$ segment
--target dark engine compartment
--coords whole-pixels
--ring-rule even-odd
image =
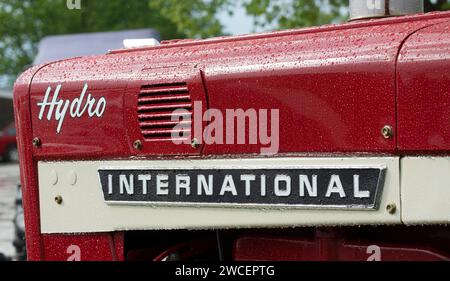
[[[290,229],[255,229],[208,231],[187,231],[183,230],[169,231],[134,231],[125,233],[125,259],[133,261],[320,261],[425,261],[435,261],[450,260],[450,227],[396,226],[363,226],[357,227],[294,228]]]

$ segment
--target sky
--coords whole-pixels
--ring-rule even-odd
[[[244,7],[240,5],[235,5],[234,16],[230,16],[225,11],[218,15],[219,18],[224,26],[224,32],[231,35],[238,35],[251,33],[258,32],[268,31],[276,29],[276,25],[268,25],[265,29],[261,28],[254,28],[253,23],[253,18],[247,15]],[[342,7],[342,12],[344,15],[347,11],[347,7]]]
[[[253,19],[246,14],[245,9],[239,5],[234,12],[234,15],[230,17],[226,12],[219,14],[219,18],[223,24],[226,33],[233,35],[247,34],[255,31],[253,27]]]

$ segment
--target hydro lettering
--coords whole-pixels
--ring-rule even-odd
[[[88,90],[88,84],[85,84],[83,89],[79,97],[72,100],[68,99],[60,99],[59,94],[62,86],[60,83],[55,90],[53,96],[51,96],[52,91],[52,87],[49,86],[45,94],[44,100],[36,105],[40,106],[39,120],[43,120],[45,113],[48,107],[46,118],[48,121],[55,120],[58,122],[56,131],[60,134],[63,123],[68,113],[71,118],[81,118],[86,115],[90,118],[98,117],[97,118],[102,117],[106,109],[106,99],[101,96],[98,100],[92,96],[92,94],[87,92]]]

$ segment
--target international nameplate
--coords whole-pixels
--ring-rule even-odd
[[[197,204],[201,203],[214,204],[238,204],[303,206],[365,208],[375,208],[382,188],[384,177],[384,169],[378,168],[341,168],[331,169],[208,169],[160,170],[114,170],[104,169],[99,171],[105,201],[119,203],[132,202]]]

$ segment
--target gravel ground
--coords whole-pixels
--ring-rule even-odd
[[[19,182],[19,166],[14,164],[0,164],[0,252],[7,256],[11,257],[15,255],[15,250],[12,243],[14,235],[13,221],[14,215],[14,205],[16,196],[17,186]]]

